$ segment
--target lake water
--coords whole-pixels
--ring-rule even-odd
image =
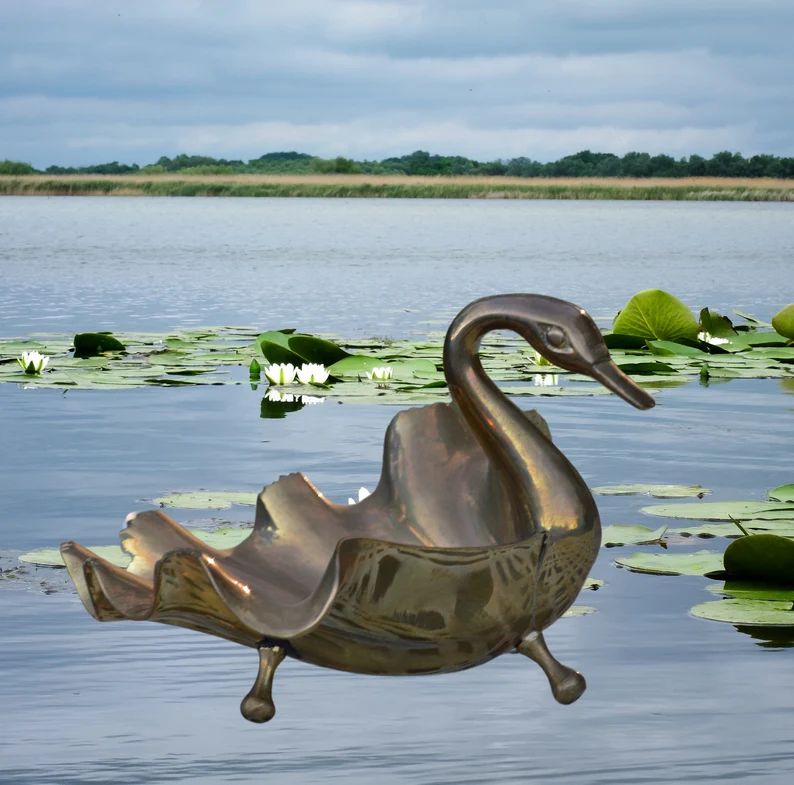
[[[613,550],[603,550],[591,573],[607,586],[580,599],[598,613],[556,623],[546,636],[557,657],[583,671],[590,686],[581,700],[568,708],[554,704],[541,672],[525,658],[508,655],[480,668],[447,676],[390,679],[348,675],[286,661],[276,676],[277,717],[267,726],[250,726],[237,713],[257,669],[254,652],[209,637],[153,624],[98,624],[90,618],[59,572],[42,569],[0,584],[0,784],[61,785],[92,783],[383,783],[606,783],[706,782],[789,783],[794,772],[794,664],[791,647],[687,616],[692,604],[713,598],[703,578],[641,576],[615,568]],[[691,306],[747,309],[763,319],[794,298],[792,206],[781,204],[369,200],[0,198],[0,336],[91,330],[164,330],[183,326],[233,324],[332,332],[340,336],[405,335],[442,330],[457,310],[472,298],[499,291],[540,291],[574,300],[599,317],[609,317],[637,290],[655,286],[675,292]],[[378,480],[383,432],[396,408],[325,404],[276,420],[259,419],[261,391],[242,386],[64,392],[2,384],[1,391],[0,553],[7,568],[19,552],[73,538],[88,544],[112,542],[126,514],[167,490],[206,487],[256,491],[284,472],[302,470],[330,497],[339,501]],[[536,403],[563,449],[591,485],[621,482],[700,483],[714,490],[713,499],[762,498],[769,487],[794,480],[794,395],[781,380],[741,380],[705,388],[696,383],[660,392],[656,409],[639,413],[613,397],[542,399]],[[648,498],[598,497],[604,523],[652,523],[638,511]],[[251,514],[241,507],[226,517],[240,521]]]

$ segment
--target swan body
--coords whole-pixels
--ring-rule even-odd
[[[255,525],[247,540],[228,550],[213,550],[159,510],[130,515],[121,536],[122,548],[134,557],[126,569],[114,566],[73,541],[61,545],[64,560],[86,609],[98,620],[145,619],[191,628],[259,649],[260,665],[256,683],[240,707],[247,718],[262,723],[275,714],[271,693],[274,670],[285,656],[341,670],[375,674],[441,673],[469,668],[515,648],[539,663],[548,676],[556,699],[567,704],[585,689],[582,676],[553,659],[541,635],[576,599],[600,545],[600,523],[595,503],[584,481],[553,443],[540,416],[517,409],[484,373],[477,352],[481,338],[493,329],[513,329],[556,365],[591,375],[640,408],[652,407],[654,401],[612,364],[600,333],[585,311],[565,301],[539,295],[488,296],[469,305],[453,320],[444,345],[444,367],[453,402],[406,410],[396,415],[385,433],[382,476],[373,494],[353,506],[331,504],[300,473],[284,476],[262,490],[257,501]]]

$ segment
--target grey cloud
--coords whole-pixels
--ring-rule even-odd
[[[790,154],[794,101],[790,89],[793,60],[789,39],[794,24],[794,7],[786,0],[735,1],[551,0],[547,2],[454,0],[296,0],[285,6],[246,0],[233,4],[195,0],[135,4],[119,0],[29,0],[24,4],[0,4],[0,157],[26,159],[38,165],[118,159],[145,162],[159,155],[185,151],[246,158],[274,149],[305,149],[310,152],[375,157],[423,148],[484,158],[517,155],[556,157],[584,147],[622,152],[632,148],[677,154],[710,153],[723,148]]]

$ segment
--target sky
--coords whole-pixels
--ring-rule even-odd
[[[584,149],[621,154],[634,150],[680,156],[726,150],[794,156],[794,3],[789,0],[317,0],[1,0],[0,5],[0,159],[28,161],[35,166],[89,164],[115,160],[142,164],[183,152],[245,160],[273,151],[295,150],[317,155],[375,159],[422,150],[489,160],[524,156],[546,162]]]

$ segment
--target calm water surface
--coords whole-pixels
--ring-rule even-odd
[[[554,704],[540,672],[526,659],[507,655],[481,668],[448,676],[390,679],[348,675],[287,661],[276,676],[277,718],[266,727],[248,725],[236,709],[256,673],[255,653],[195,633],[153,625],[94,623],[57,571],[37,570],[17,581],[0,581],[0,784],[169,783],[520,783],[790,782],[794,771],[794,663],[790,648],[687,616],[690,605],[709,599],[705,579],[639,576],[615,568],[613,551],[604,550],[592,572],[608,585],[580,599],[599,613],[554,624],[547,637],[557,656],[587,674],[589,691],[570,708]],[[598,316],[609,316],[636,290],[657,285],[677,293],[693,306],[740,307],[765,318],[793,297],[794,220],[788,205],[542,202],[2,198],[0,202],[0,336],[102,329],[157,330],[197,324],[243,324],[331,331],[341,335],[396,335],[437,330],[470,298],[502,290],[544,291],[575,300]],[[373,487],[379,473],[382,435],[394,408],[325,404],[276,420],[259,420],[260,391],[247,386],[68,392],[0,385],[1,468],[0,551],[7,567],[15,553],[73,537],[88,544],[112,542],[125,514],[165,491],[200,487],[256,490],[286,471],[304,470],[331,499],[343,500],[362,484]],[[714,489],[713,498],[761,498],[768,487],[794,480],[794,394],[779,380],[748,380],[704,388],[696,384],[661,392],[656,410],[638,413],[612,397],[548,399],[537,402],[562,447],[589,482],[699,482]],[[604,522],[641,522],[645,497],[600,497]],[[215,516],[244,521],[251,513],[242,508]]]

